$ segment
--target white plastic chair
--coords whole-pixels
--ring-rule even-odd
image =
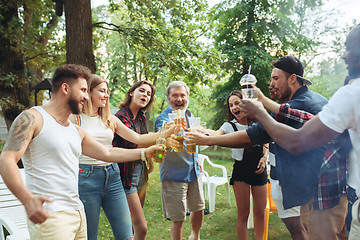
[[[211,161],[207,155],[202,154],[198,154],[199,162],[199,163],[202,167],[202,171],[200,175],[200,177],[202,181],[205,186],[205,199],[209,199],[209,210],[210,212],[214,212],[215,208],[215,202],[216,188],[219,184],[220,185],[226,184],[227,192],[227,197],[229,205],[230,205],[230,195],[229,184],[227,175],[227,171],[225,167],[221,165],[217,164],[215,164]],[[205,171],[204,166],[204,160],[206,160],[210,166],[221,169],[222,171],[222,176],[209,176],[209,174]]]
[[[7,187],[0,175],[0,236],[0,240],[29,240],[30,238],[28,231],[27,224],[27,215],[24,207],[20,201],[15,197]],[[20,169],[21,174],[24,182],[25,182],[25,176],[24,169]],[[4,228],[8,233],[10,235],[5,236]]]

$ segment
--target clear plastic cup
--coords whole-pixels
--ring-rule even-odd
[[[174,114],[172,113],[168,113],[169,121],[169,123],[174,122]]]
[[[243,99],[247,100],[251,100],[259,98],[258,97],[258,93],[256,88],[243,88],[245,89],[241,89],[242,93],[242,95]]]
[[[190,129],[194,129],[201,126],[201,121],[200,117],[190,117],[189,119],[188,117],[189,125]]]
[[[246,86],[248,85],[254,85],[258,82],[257,81],[256,77],[252,74],[245,74],[240,80],[240,82],[239,82],[241,86],[247,88],[251,88]]]
[[[258,94],[257,89],[252,86],[255,85],[257,81],[256,77],[252,74],[246,74],[241,78],[240,83],[240,84],[242,88],[242,93],[243,99],[251,100],[252,99],[256,99],[258,98]]]
[[[197,131],[197,130],[201,125],[201,121],[200,117],[192,117],[188,118],[189,123],[189,127],[191,127],[187,130],[192,131]],[[187,152],[190,153],[195,153],[196,151],[196,144],[192,141],[187,140],[186,142]]]

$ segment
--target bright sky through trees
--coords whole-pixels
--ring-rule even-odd
[[[339,10],[341,16],[338,21],[339,27],[343,27],[346,23],[350,24],[353,19],[356,19],[356,23],[360,23],[360,16],[359,12],[360,6],[360,1],[358,0],[329,0],[327,1],[325,0],[325,9],[335,9]],[[91,0],[92,7],[95,7],[100,5],[105,4],[107,5],[109,1],[107,0]],[[208,0],[208,3],[210,7],[220,2],[222,0]]]

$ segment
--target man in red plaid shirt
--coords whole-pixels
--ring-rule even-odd
[[[267,114],[261,103],[256,101],[244,101],[242,105],[243,111],[247,112],[249,116],[256,118],[260,121],[270,136],[281,146],[293,154],[299,154],[323,145],[332,140],[338,137],[347,130],[349,134],[353,147],[349,155],[349,174],[347,179],[348,189],[348,199],[352,192],[354,196],[354,201],[349,201],[352,219],[349,240],[360,239],[360,166],[359,162],[360,158],[360,127],[360,113],[358,105],[360,101],[360,52],[359,48],[360,42],[360,25],[358,25],[347,35],[345,43],[346,50],[343,57],[346,63],[351,84],[341,87],[332,97],[319,114],[310,120],[301,128],[295,129],[277,122]]]
[[[341,222],[345,223],[345,218],[346,212],[340,211],[340,209],[336,209],[336,206],[341,205],[346,202],[346,188],[347,160],[348,154],[352,147],[348,132],[346,131],[327,144],[326,149],[320,171],[320,175],[316,191],[312,201],[302,206],[301,207],[301,218],[305,228],[309,231],[309,228],[315,224],[320,225],[321,220],[327,219],[329,221],[324,224],[328,226],[337,224],[331,221]],[[277,114],[275,118],[276,121],[291,126],[295,126],[299,124],[303,125],[309,120],[314,117],[314,115],[305,111],[290,108],[290,105],[285,103],[280,105],[267,98],[259,91],[259,99],[264,105],[266,107]],[[332,233],[337,235],[338,239],[342,239],[340,233]],[[330,219],[330,215],[336,216]],[[311,234],[310,232],[309,235],[310,239],[312,239]]]

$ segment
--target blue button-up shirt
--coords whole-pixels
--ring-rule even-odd
[[[182,152],[167,151],[166,156],[163,162],[159,164],[160,170],[160,180],[162,181],[166,180],[170,181],[187,182],[195,181],[198,177],[200,173],[200,168],[198,162],[198,153],[191,154],[187,153],[186,142],[184,142],[184,148]],[[162,126],[163,121],[169,122],[168,114],[173,111],[168,107],[155,119],[155,130],[156,132],[160,130]],[[189,110],[185,110],[187,111],[186,117],[188,115],[192,116]]]
[[[284,209],[303,205],[309,201],[314,196],[317,186],[319,178],[321,165],[325,150],[325,146],[294,156],[279,145],[275,143],[276,174],[282,188],[283,200]],[[306,86],[303,86],[296,91],[291,100],[287,102],[293,109],[303,110],[312,114],[316,115],[328,101],[326,98],[319,94],[309,90]],[[271,141],[270,137],[267,133],[262,125],[259,123],[251,126],[247,129],[247,133],[253,143],[260,144]],[[296,121],[288,121],[286,124],[295,128],[300,128],[303,124]]]

